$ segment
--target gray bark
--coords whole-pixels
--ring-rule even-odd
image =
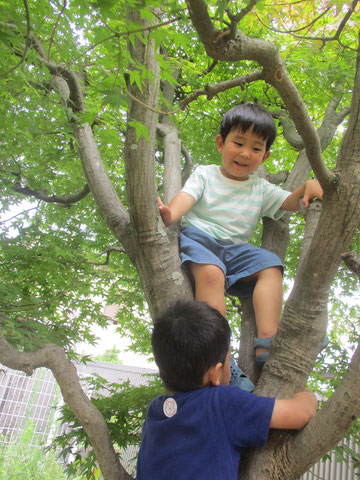
[[[169,239],[167,231],[160,217],[157,204],[157,193],[154,170],[156,128],[158,121],[157,115],[159,88],[160,84],[159,67],[155,57],[154,44],[150,40],[146,45],[135,39],[135,49],[130,43],[129,48],[133,59],[143,65],[153,74],[154,82],[147,81],[141,93],[136,85],[128,87],[132,97],[139,100],[132,101],[129,113],[129,121],[136,121],[143,124],[148,128],[150,141],[149,142],[143,137],[137,140],[135,129],[128,124],[125,147],[125,156],[127,191],[131,229],[131,237],[136,249],[134,263],[138,270],[146,298],[149,304],[150,311],[153,317],[157,316],[165,307],[170,300],[190,295],[190,288],[186,277],[181,268],[179,257],[174,254],[174,238]],[[134,12],[129,11],[130,16],[134,15],[137,22],[141,21]],[[179,145],[176,141],[169,141],[171,146]],[[172,188],[178,188],[178,183]]]

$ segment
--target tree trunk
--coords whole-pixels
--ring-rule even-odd
[[[156,317],[166,306],[172,300],[191,295],[190,287],[187,279],[181,268],[180,260],[173,247],[176,240],[170,233],[170,238],[159,214],[157,203],[157,191],[155,183],[154,167],[155,157],[155,138],[158,119],[158,104],[160,81],[160,71],[153,40],[148,40],[145,45],[136,38],[133,46],[129,41],[129,48],[133,61],[133,69],[138,64],[143,65],[151,74],[153,81],[147,80],[143,84],[141,92],[135,83],[128,88],[132,99],[128,119],[128,125],[126,137],[125,152],[127,193],[131,226],[131,237],[136,247],[134,262],[139,274],[152,317]],[[132,122],[137,122],[146,126],[148,131],[149,141],[143,136],[138,138]],[[138,23],[142,22],[146,26],[146,21],[142,21],[138,13],[129,9],[129,20]],[[177,155],[181,154],[178,148]]]

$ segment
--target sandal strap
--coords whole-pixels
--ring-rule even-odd
[[[256,360],[256,366],[260,368],[262,368],[267,360],[269,356],[269,352],[265,352],[267,353],[263,353],[257,356],[256,357],[255,362]]]
[[[260,347],[268,349],[270,349],[270,348],[272,344],[273,337],[259,338],[255,337],[254,340],[254,347],[255,349]]]
[[[270,349],[272,343],[273,337],[259,338],[255,337],[254,340],[254,348],[258,348],[260,347]],[[329,337],[325,336],[322,343],[321,348],[321,350],[325,349],[328,346],[329,342]]]

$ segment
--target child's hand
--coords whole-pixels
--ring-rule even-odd
[[[270,425],[271,428],[284,429],[301,429],[316,415],[317,405],[317,400],[315,395],[309,390],[296,393],[291,399],[276,399],[275,402],[273,413]]]
[[[161,216],[164,223],[167,227],[171,225],[172,223],[172,216],[170,208],[167,205],[163,204],[163,203],[159,196],[158,198],[158,202],[159,210]]]
[[[302,200],[303,204],[307,209],[309,205],[309,201],[316,197],[320,199],[321,201],[323,198],[323,192],[322,188],[320,184],[317,180],[307,180],[305,183],[305,187],[304,194]]]

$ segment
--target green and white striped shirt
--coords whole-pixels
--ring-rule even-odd
[[[193,225],[216,239],[229,243],[248,243],[260,217],[266,216],[276,220],[280,218],[285,212],[279,209],[290,193],[254,175],[250,175],[249,179],[245,181],[238,181],[227,178],[222,174],[219,166],[215,165],[197,167],[184,186],[182,192],[188,193],[195,199],[195,203],[182,220],[182,225]]]

